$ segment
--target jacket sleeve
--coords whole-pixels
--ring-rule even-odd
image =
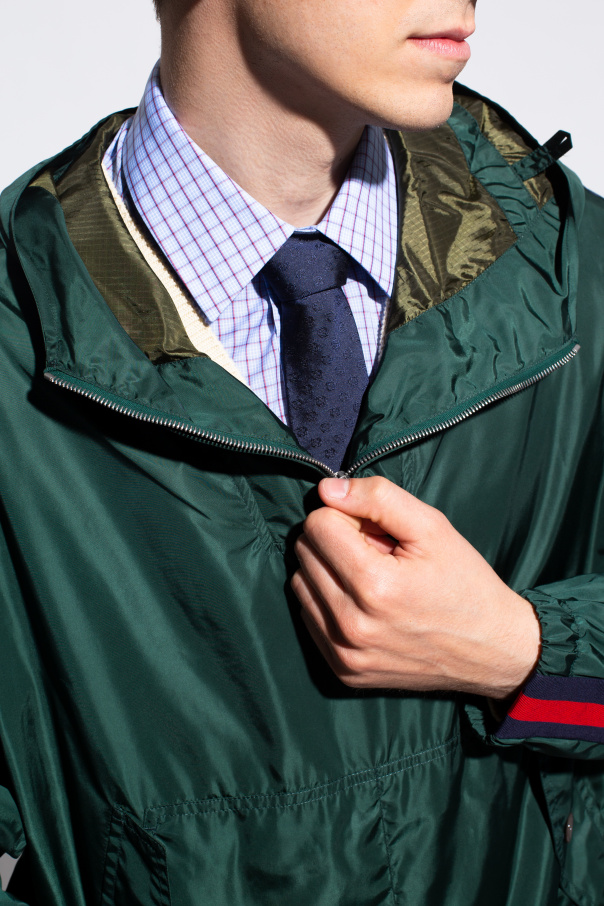
[[[20,906],[28,906],[28,904],[21,900],[14,897],[7,891],[0,891],[0,906]]]
[[[9,893],[5,891],[0,891],[0,906],[15,906],[16,903],[19,906],[29,906],[23,901],[15,898]]]
[[[467,705],[467,711],[474,728],[493,745],[504,746],[523,744],[547,754],[575,758],[604,758],[604,575],[586,575],[519,592],[534,605],[541,624],[542,632],[542,651],[537,667],[513,703],[499,715],[480,705]]]
[[[0,786],[0,854],[5,853],[14,858],[18,858],[25,848],[26,842],[20,815],[13,797],[5,787]]]
[[[19,812],[12,796],[5,787],[0,786],[0,854],[5,853],[17,859],[24,851],[26,844],[25,836]],[[7,892],[0,890],[0,906],[9,906],[9,904],[21,904],[21,906],[28,906],[21,901],[17,899]]]

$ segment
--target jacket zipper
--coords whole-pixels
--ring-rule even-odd
[[[222,435],[200,429],[179,420],[152,415],[107,399],[102,393],[95,393],[50,372],[45,372],[44,377],[50,382],[62,388],[67,389],[117,412],[145,422],[159,425],[199,439],[213,445],[240,452],[264,455],[275,455],[285,459],[294,460],[318,467],[331,477],[348,478],[374,458],[397,450],[460,423],[487,406],[528,388],[573,359],[581,347],[576,343],[568,352],[528,378],[486,396],[455,415],[414,432],[409,433],[374,450],[354,463],[346,470],[335,472],[325,464],[308,455],[262,444],[235,440]]]
[[[580,345],[576,344],[566,354],[527,379],[488,395],[470,406],[458,414],[426,428],[406,435],[377,449],[363,457],[351,466],[347,473],[338,473],[338,477],[348,477],[375,457],[398,449],[402,446],[425,438],[440,431],[445,430],[465,420],[485,407],[528,388],[573,359],[580,349]]]

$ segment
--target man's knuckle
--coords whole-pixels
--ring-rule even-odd
[[[346,646],[341,646],[338,650],[338,659],[343,669],[342,676],[358,679],[362,678],[367,673],[368,661],[367,654],[362,650],[357,648]]]
[[[364,677],[353,674],[344,674],[339,677],[342,683],[347,686],[354,689],[360,689],[365,688],[369,685]]]
[[[379,565],[371,565],[359,570],[356,591],[356,599],[362,612],[373,617],[380,617],[391,596],[391,585],[390,578]]]
[[[294,550],[297,557],[300,558],[303,554],[305,550],[308,542],[303,534],[296,539],[294,546]]]
[[[374,598],[374,594],[371,582],[363,577],[359,575],[356,584],[354,599],[360,609],[364,611],[371,609],[371,602]]]
[[[361,561],[356,564],[354,578],[355,597],[362,606],[371,607],[372,603],[380,599],[380,596],[384,591],[388,583],[381,563],[376,563],[368,558],[365,562]]]
[[[362,613],[357,610],[344,614],[340,621],[340,631],[343,639],[349,645],[357,647],[362,647],[364,643],[366,634],[365,622],[362,618]]]
[[[322,510],[313,510],[307,517],[304,524],[304,533],[311,535],[321,526],[322,518]]]
[[[373,495],[377,502],[381,504],[386,500],[391,492],[392,486],[391,482],[381,476],[377,476],[372,479],[373,485],[372,492],[373,490]]]
[[[445,514],[440,510],[431,506],[426,512],[428,527],[432,533],[437,535],[441,535],[449,530],[451,525],[449,520]]]

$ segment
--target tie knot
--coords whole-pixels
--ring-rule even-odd
[[[343,286],[347,278],[349,263],[349,255],[339,247],[317,233],[293,234],[265,265],[262,272],[278,302],[300,300],[308,296],[334,288]]]

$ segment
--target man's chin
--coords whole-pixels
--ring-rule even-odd
[[[438,93],[427,94],[424,103],[416,100],[389,111],[382,111],[382,115],[371,120],[372,124],[383,128],[406,132],[429,131],[443,125],[451,115],[453,107],[453,93],[452,84],[445,89],[441,87]]]
[[[451,93],[450,103],[443,105],[439,105],[437,109],[432,110],[424,109],[418,116],[406,120],[393,127],[399,131],[414,132],[429,131],[444,125],[451,115],[453,107],[453,97]]]

